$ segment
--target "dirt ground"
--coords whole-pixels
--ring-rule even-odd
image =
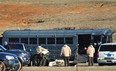
[[[86,66],[87,67],[76,67],[78,68],[74,67],[25,67],[24,66],[23,71],[116,71],[116,67],[114,66],[110,66],[98,67],[99,66],[95,67],[97,66],[90,67]]]
[[[43,4],[41,3],[42,1],[40,0],[37,1],[38,3],[35,4],[35,2],[33,3],[17,3],[19,4],[12,2],[14,3],[8,3],[8,1],[7,0],[3,0],[7,3],[0,2],[0,33],[2,34],[5,30],[18,29],[50,29],[59,28],[70,27],[74,27],[78,29],[96,28],[109,28],[115,31],[116,31],[115,25],[116,19],[116,2],[106,2],[102,1],[91,3],[87,2],[81,3],[76,2],[76,0],[73,1],[75,2],[70,3],[70,0],[69,0],[65,3],[61,3],[56,0],[56,4],[53,0],[53,4],[52,4],[52,0],[50,0],[51,2],[50,4]],[[57,2],[59,3],[61,4],[57,4]],[[29,0],[24,0],[27,1]],[[1,2],[2,0],[0,0]],[[10,1],[12,0],[8,0]],[[40,3],[38,2],[40,1]],[[47,3],[46,1],[45,3]]]
[[[115,71],[116,70],[116,66],[99,66],[96,64],[93,66],[87,66],[87,64],[85,63],[81,63],[76,67],[23,67],[23,71]]]

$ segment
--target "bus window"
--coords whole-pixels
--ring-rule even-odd
[[[92,42],[96,43],[101,42],[101,36],[99,35],[94,35],[94,41]]]
[[[94,35],[93,38],[93,42],[96,47],[97,49],[101,43],[101,35]]]
[[[102,43],[106,43],[107,41],[107,37],[106,36],[102,36]]]
[[[47,44],[55,44],[55,38],[47,38]]]
[[[107,42],[112,42],[112,36],[107,36]]]
[[[39,38],[39,44],[46,44],[46,38]]]
[[[30,38],[30,44],[37,44],[37,38]]]
[[[9,38],[9,43],[13,42],[18,43],[19,42],[19,38]]]
[[[68,44],[73,44],[73,37],[66,37],[65,39],[65,43]]]
[[[64,44],[64,38],[60,37],[56,38],[56,44]]]
[[[21,38],[21,43],[29,44],[28,43],[28,38]]]

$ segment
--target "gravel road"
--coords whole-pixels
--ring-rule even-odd
[[[23,67],[23,71],[116,71],[116,65],[110,66],[99,66],[96,64],[93,66],[87,66],[87,63],[81,63],[83,64],[78,64],[78,67],[72,67],[74,66],[66,67]]]

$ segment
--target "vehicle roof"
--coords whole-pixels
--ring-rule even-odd
[[[116,43],[114,42],[112,43],[105,43],[100,45],[116,45]]]
[[[7,43],[10,44],[25,44],[23,43],[19,43],[15,42],[17,43],[14,42],[12,43]]]
[[[0,52],[1,56],[2,54],[6,55],[17,56],[15,54],[7,52]]]
[[[77,35],[82,34],[86,34],[99,35],[112,35],[113,31],[107,28],[102,28],[100,29],[80,29],[66,30],[53,30],[55,29],[51,30],[8,30],[3,33],[3,35],[15,35],[13,34],[18,35],[22,35],[20,34],[25,35],[58,35],[56,34],[61,35],[75,35],[79,34]]]

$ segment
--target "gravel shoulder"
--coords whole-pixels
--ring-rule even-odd
[[[79,63],[77,67],[69,66],[71,67],[23,67],[23,71],[116,71],[116,66],[115,65],[113,66],[99,66],[96,64],[93,66],[87,66],[87,63],[80,63],[80,65]]]

